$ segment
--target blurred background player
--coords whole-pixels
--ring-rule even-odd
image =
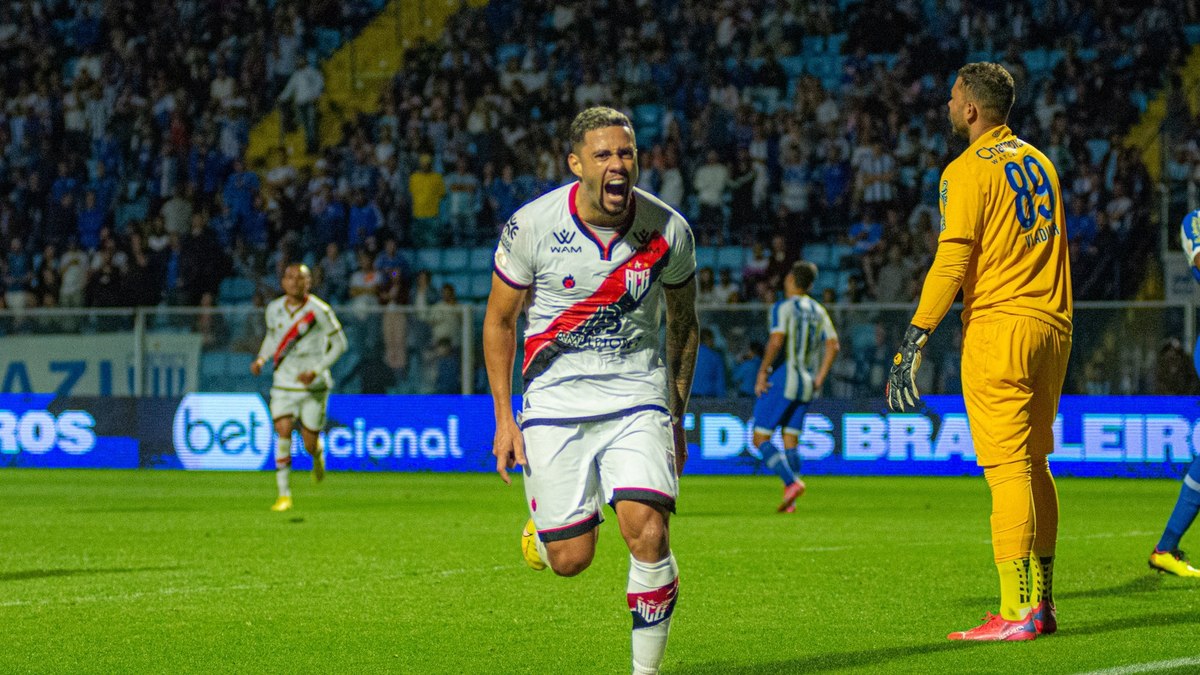
[[[251,372],[257,376],[269,360],[274,368],[270,399],[270,408],[277,437],[275,457],[278,498],[272,507],[273,511],[288,511],[293,505],[289,484],[292,432],[298,427],[305,450],[312,456],[314,482],[323,480],[325,469],[324,458],[319,435],[325,424],[327,403],[332,383],[330,368],[347,350],[348,343],[339,321],[330,306],[310,293],[312,280],[309,268],[303,264],[290,264],[285,268],[281,282],[284,295],[269,303],[265,311],[266,333],[257,358],[251,365]]]
[[[838,336],[825,308],[807,294],[818,274],[816,264],[798,260],[784,277],[785,298],[773,306],[770,317],[770,334],[755,384],[757,399],[754,410],[754,444],[759,450],[764,463],[780,477],[784,484],[783,499],[778,508],[779,512],[794,512],[796,500],[807,488],[799,478],[800,458],[797,447],[808,405],[825,381],[839,350]],[[783,427],[784,452],[780,451],[770,440],[775,428]],[[772,368],[781,352],[785,359],[779,368]]]
[[[497,418],[494,448],[499,475],[510,483],[507,470],[521,464],[530,514],[521,545],[527,562],[536,571],[548,566],[559,576],[575,576],[592,564],[604,503],[612,506],[631,556],[626,597],[633,621],[631,641],[633,673],[657,673],[663,656],[678,588],[678,570],[668,537],[669,514],[675,511],[679,473],[687,453],[682,425],[694,372],[698,344],[694,241],[687,221],[663,202],[639,188],[635,135],[629,118],[612,108],[594,107],[579,113],[571,125],[569,166],[579,180],[526,204],[507,222],[495,254],[493,280],[484,325],[484,354]],[[518,421],[510,405],[517,320],[531,292],[525,341],[523,409]],[[665,363],[659,352],[660,304],[666,300]]]
[[[921,362],[920,350],[946,314],[961,286],[963,294],[962,386],[974,448],[992,495],[992,543],[1001,586],[1000,615],[988,614],[982,626],[948,634],[950,640],[1028,640],[1057,629],[1051,582],[1058,524],[1058,497],[1047,459],[1054,448],[1053,428],[1072,342],[1072,292],[1062,193],[1056,168],[1042,152],[1015,136],[1006,123],[1015,96],[1013,77],[996,63],[971,63],[960,69],[947,106],[953,132],[968,139],[970,146],[944,170],[940,184],[941,228],[936,256],[924,284],[917,311],[894,358],[886,390],[889,406],[900,413],[920,402],[915,377]]]
[[[1184,577],[1200,578],[1200,569],[1191,566],[1186,555],[1179,547],[1182,536],[1187,532],[1200,510],[1200,455],[1193,460],[1184,478],[1179,497],[1169,518],[1163,534],[1148,561],[1150,568]],[[1183,220],[1181,228],[1181,244],[1194,278],[1200,283],[1200,210],[1188,214]],[[1200,375],[1200,337],[1193,351],[1194,366]]]

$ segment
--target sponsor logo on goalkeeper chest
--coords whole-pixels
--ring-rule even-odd
[[[981,159],[989,161],[993,164],[997,164],[1002,160],[1009,158],[1021,148],[1026,145],[1024,141],[1014,137],[1012,139],[1000,142],[993,146],[985,146],[976,150],[975,155]],[[998,134],[993,134],[993,137],[998,137]]]

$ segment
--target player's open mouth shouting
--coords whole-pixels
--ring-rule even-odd
[[[614,214],[624,212],[629,204],[631,186],[628,176],[622,172],[615,175],[610,174],[603,185],[603,194],[604,210]]]

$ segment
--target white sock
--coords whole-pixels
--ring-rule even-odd
[[[290,437],[286,437],[280,436],[277,440],[277,445],[275,451],[276,479],[279,496],[290,496],[289,478],[291,463],[291,447],[292,441]]]
[[[627,598],[634,625],[632,632],[632,672],[636,675],[652,675],[658,673],[667,642],[671,619],[677,595],[678,583],[678,568],[672,554],[668,553],[667,558],[655,563],[641,562],[631,555],[627,594]]]

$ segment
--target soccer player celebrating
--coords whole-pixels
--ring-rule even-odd
[[[826,380],[839,349],[838,337],[825,308],[808,294],[817,275],[817,267],[811,262],[797,261],[784,278],[785,299],[776,303],[771,310],[770,335],[755,385],[757,399],[754,410],[754,444],[759,450],[764,463],[780,477],[784,484],[783,499],[777,511],[794,513],[796,500],[804,493],[806,485],[797,475],[800,469],[798,445],[808,404]],[[783,427],[784,453],[769,440],[777,427]],[[771,370],[781,351],[786,356],[781,368]]]
[[[1071,347],[1072,299],[1064,212],[1056,169],[1043,153],[1014,135],[1006,121],[1015,96],[1013,78],[1002,66],[992,63],[973,63],[960,68],[948,102],[949,118],[955,134],[966,137],[971,145],[945,169],[940,186],[941,228],[937,253],[922,290],[919,306],[894,358],[886,390],[889,406],[899,412],[920,402],[915,377],[921,361],[920,350],[948,310],[961,286],[963,296],[962,378],[964,397],[978,464],[982,467],[992,495],[991,529],[994,558],[1000,577],[1000,615],[988,614],[982,626],[948,635],[951,640],[1027,640],[1056,631],[1052,578],[1058,523],[1058,498],[1047,460],[1055,442],[1052,431]]]
[[[520,464],[530,514],[521,543],[526,561],[535,571],[549,566],[558,576],[577,576],[593,559],[604,503],[612,507],[631,556],[626,593],[631,616],[633,673],[657,673],[664,653],[678,587],[678,569],[669,544],[669,514],[675,511],[679,472],[687,455],[682,423],[691,387],[698,344],[698,325],[695,310],[695,244],[687,221],[663,202],[639,188],[635,134],[628,118],[616,110],[598,106],[580,112],[571,125],[569,164],[578,181],[550,192],[522,207],[506,224],[494,257],[494,275],[483,328],[484,351],[497,422],[494,443],[497,473],[509,484],[508,471]],[[522,414],[514,419],[511,386],[516,343],[516,322],[530,295],[524,347]],[[666,300],[665,363],[659,353],[660,305]]]
[[[325,423],[327,402],[332,382],[330,368],[347,349],[348,343],[340,323],[330,306],[309,292],[312,284],[311,273],[307,265],[295,263],[286,266],[281,283],[284,295],[270,302],[265,309],[266,333],[257,358],[249,367],[256,377],[269,360],[274,368],[270,407],[277,438],[275,457],[278,498],[271,508],[275,511],[288,511],[293,505],[289,484],[292,432],[298,426],[305,450],[313,457],[313,481],[319,482],[324,479],[325,467],[319,434]]]
[[[1200,456],[1193,460],[1184,478],[1179,497],[1169,518],[1163,534],[1147,562],[1151,568],[1183,577],[1200,578],[1200,570],[1192,566],[1179,546],[1182,537],[1190,527],[1200,510]],[[1200,210],[1186,215],[1181,226],[1181,244],[1194,278],[1200,283]],[[1200,338],[1193,352],[1196,370],[1200,374]]]

